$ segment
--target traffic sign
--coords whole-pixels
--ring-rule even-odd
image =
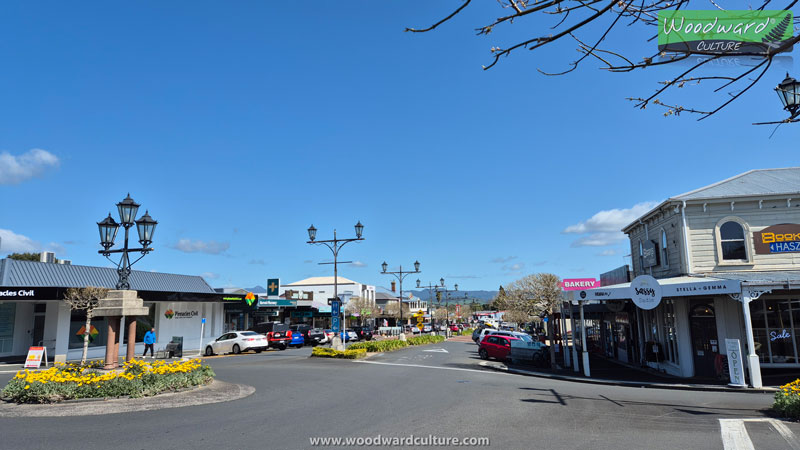
[[[339,333],[340,329],[340,317],[336,316],[332,316],[331,325],[331,330],[335,333]]]
[[[331,328],[334,333],[338,333],[340,330],[340,312],[341,302],[333,299],[329,300],[331,304]]]
[[[418,322],[417,324],[417,328],[420,330],[423,330],[424,328],[424,324],[422,322]]]
[[[279,296],[280,279],[276,278],[277,279],[268,279],[267,282],[267,295],[270,296]]]

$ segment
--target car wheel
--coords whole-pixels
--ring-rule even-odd
[[[207,346],[205,350],[205,356],[213,356],[213,350],[211,346]]]
[[[235,344],[232,348],[233,353],[236,354],[240,354],[241,352],[241,350],[238,344]]]
[[[278,348],[280,349],[278,350],[284,351],[282,350],[286,350],[287,346],[286,344],[281,344]]]
[[[262,349],[255,349],[256,354],[257,353],[260,353],[264,350]]]
[[[479,355],[481,359],[487,360],[489,358],[488,353],[485,349],[480,349],[479,351]]]

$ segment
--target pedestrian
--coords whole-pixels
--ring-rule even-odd
[[[156,339],[155,328],[151,328],[150,331],[146,332],[143,339],[145,346],[144,353],[142,357],[146,357],[149,348],[151,357],[154,357],[154,346]]]

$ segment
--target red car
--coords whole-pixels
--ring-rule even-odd
[[[498,360],[507,360],[511,349],[511,342],[519,340],[518,338],[500,335],[489,335],[482,340],[479,346],[479,355],[481,359],[485,359],[494,358]]]
[[[455,332],[461,331],[458,325],[454,324],[453,323],[450,327],[450,331]]]

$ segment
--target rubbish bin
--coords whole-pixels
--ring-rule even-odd
[[[169,358],[174,357],[181,358],[183,349],[183,336],[173,336],[171,341],[167,344],[166,349],[166,356]]]

